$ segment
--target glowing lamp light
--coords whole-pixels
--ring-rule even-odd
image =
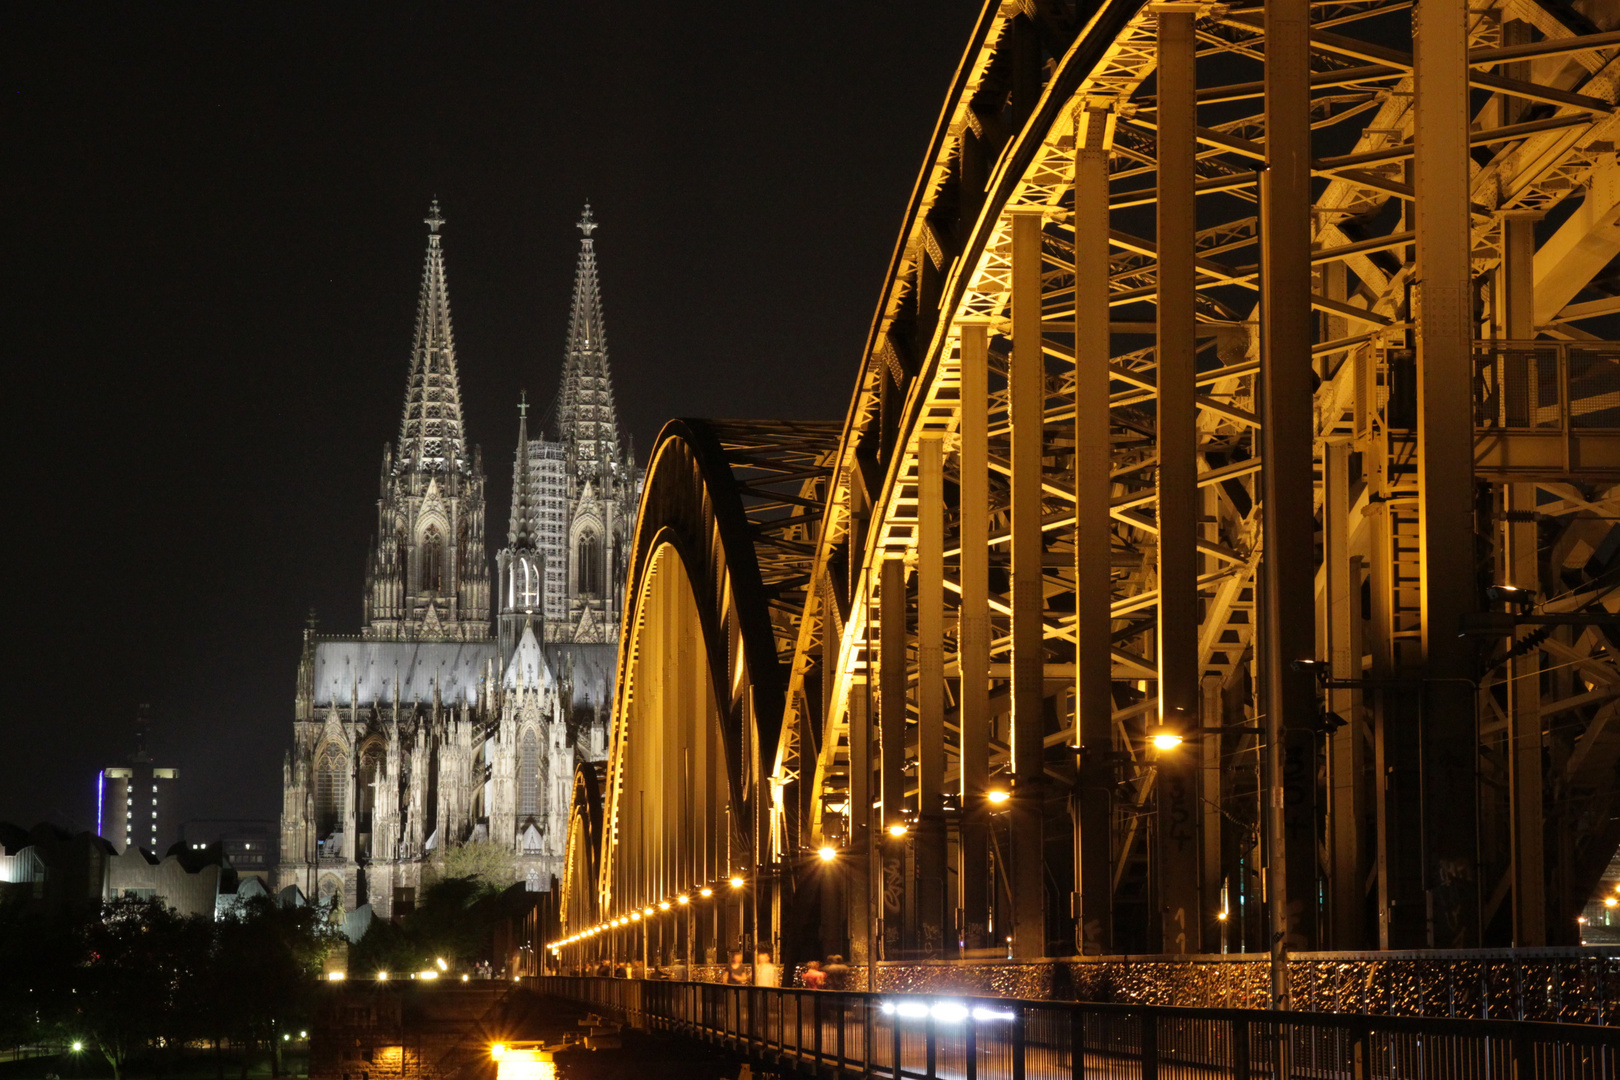
[[[290,1034],[284,1033],[283,1038],[284,1042],[290,1042],[291,1037]]]
[[[1162,725],[1149,733],[1149,742],[1157,749],[1161,751],[1168,751],[1176,749],[1184,742],[1183,736],[1171,729]]]
[[[889,826],[887,830],[890,835],[897,838],[905,836],[908,831],[908,826],[903,823],[897,823]]]
[[[465,973],[461,975],[461,981],[465,982],[469,982],[469,975]]]
[[[386,971],[378,971],[376,975],[376,981],[387,981],[389,978],[389,973]]]
[[[672,905],[669,901],[665,900],[658,904],[659,909],[666,911],[670,909]]]
[[[649,917],[653,915],[654,911],[653,907],[649,906],[643,909],[642,914]]]
[[[641,917],[640,912],[632,912],[629,918],[633,921],[639,921]]]
[[[826,862],[832,862],[837,856],[837,850],[830,846],[822,846],[817,853],[821,861]]]
[[[713,896],[713,889],[706,886],[700,889],[700,896],[705,898]]]
[[[1008,802],[1011,796],[1011,792],[1004,790],[998,789],[986,792],[986,797],[988,801],[994,804],[1002,804]]]
[[[340,971],[333,971],[327,974],[328,980],[334,982],[346,980],[346,972]]]
[[[496,1043],[491,1046],[491,1056],[494,1061],[501,1061],[505,1057],[506,1047],[504,1043]]]
[[[690,903],[690,897],[686,894],[680,894],[677,898],[677,903],[684,905]]]
[[[72,1051],[76,1053],[83,1051],[83,1042],[79,1040],[74,1040],[71,1045]]]
[[[1613,908],[1620,904],[1620,900],[1613,896],[1604,898],[1604,903],[1606,907]]]
[[[436,980],[440,974],[437,970],[431,969],[425,969],[417,973],[413,977],[423,980]]]
[[[299,1039],[306,1039],[308,1036],[307,1030],[301,1030],[299,1033]]]
[[[1216,918],[1220,921],[1224,921],[1228,919],[1228,913],[1225,909],[1216,913]]]
[[[436,959],[435,962],[440,971],[448,971],[448,966],[446,960],[441,957]]]
[[[731,888],[736,889],[742,888],[745,882],[743,878],[739,876],[734,876],[730,878],[730,884]]]

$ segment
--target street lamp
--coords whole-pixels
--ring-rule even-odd
[[[1009,801],[1011,797],[1011,793],[1003,789],[996,789],[987,792],[985,797],[992,804],[1000,805]]]
[[[741,889],[745,883],[743,878],[739,876],[734,876],[730,878],[730,887],[733,889]]]
[[[817,854],[821,861],[826,862],[831,862],[835,860],[837,856],[837,851],[833,847],[825,845],[818,849]]]
[[[713,896],[713,890],[710,886],[705,886],[700,889],[700,896],[706,898]]]
[[[887,830],[891,836],[897,838],[904,837],[908,831],[908,826],[900,821],[889,826]]]

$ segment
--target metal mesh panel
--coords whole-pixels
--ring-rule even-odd
[[[1475,427],[1487,430],[1557,430],[1561,427],[1559,351],[1557,347],[1539,347],[1484,343],[1477,349],[1474,359],[1474,399]]]
[[[1594,346],[1570,346],[1568,354],[1570,426],[1576,429],[1620,429],[1620,347],[1612,345]]]

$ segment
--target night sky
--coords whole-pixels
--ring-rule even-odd
[[[484,449],[491,544],[504,542],[519,389],[544,408],[558,385],[582,202],[592,201],[619,411],[643,462],[662,421],[673,416],[842,418],[880,285],[932,127],[980,6],[979,1],[641,3],[462,5],[8,5],[0,20],[6,223],[4,359],[14,513],[6,562],[11,608],[0,776],[0,820],[94,828],[94,773],[128,755],[137,704],[151,703],[156,758],[182,768],[180,817],[277,817],[301,629],[311,606],[328,632],[356,632],[383,443],[397,437],[431,197],[439,197],[468,435]]]

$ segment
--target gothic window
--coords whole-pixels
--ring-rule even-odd
[[[539,597],[539,575],[537,566],[528,558],[519,558],[517,568],[519,572],[517,578],[519,606],[524,610],[531,610],[537,605]]]
[[[358,852],[363,857],[369,857],[371,853],[371,837],[379,783],[382,775],[383,753],[382,748],[374,744],[364,751],[361,757],[359,784],[357,791],[357,833],[364,834]]]
[[[421,590],[425,592],[439,592],[442,586],[443,554],[443,542],[437,527],[430,527],[424,535],[421,551]]]
[[[518,812],[520,817],[532,816],[538,814],[539,766],[539,748],[535,732],[531,729],[525,733],[521,746],[518,775]]]
[[[576,591],[582,595],[594,595],[600,591],[599,578],[599,543],[595,534],[586,534],[579,542],[577,556]]]
[[[322,755],[316,770],[315,810],[317,837],[323,840],[341,827],[346,793],[347,758],[337,747],[329,747]]]

